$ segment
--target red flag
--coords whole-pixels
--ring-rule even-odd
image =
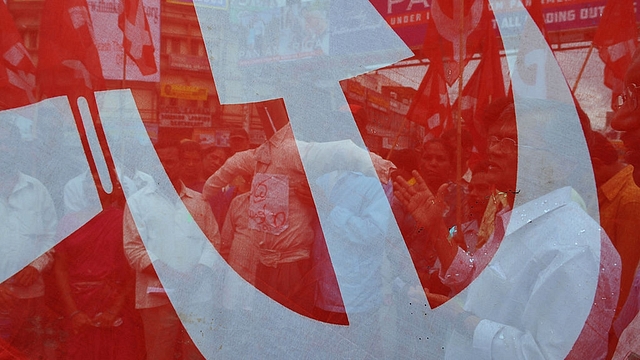
[[[4,1],[0,1],[0,95],[0,110],[18,107],[30,104],[36,102],[36,96],[35,91],[36,87],[35,68],[27,51],[22,42],[22,39]]]
[[[124,10],[119,17],[119,26],[123,31],[124,36],[123,43],[125,53],[133,59],[143,75],[149,75],[157,72],[156,62],[154,55],[154,48],[148,20],[145,13],[142,0],[124,0]]]
[[[474,139],[478,139],[476,146],[481,152],[486,144],[484,132],[481,122],[486,106],[494,100],[506,96],[502,69],[502,65],[499,50],[499,41],[492,26],[488,26],[485,30],[485,41],[483,42],[480,62],[465,86],[460,97],[456,101],[452,107],[454,112],[458,110],[458,101],[462,101],[462,116],[472,133]]]
[[[604,84],[613,90],[613,100],[622,92],[624,75],[631,62],[632,57],[637,47],[637,39],[638,35],[636,23],[635,9],[633,0],[617,0],[613,1],[608,1],[605,7],[598,27],[593,40],[593,46],[598,49],[599,55],[605,65]]]
[[[447,87],[443,73],[442,60],[433,60],[430,65],[420,85],[407,114],[407,118],[412,121],[427,128],[427,132],[435,136],[439,136],[445,129],[450,127],[451,110]]]
[[[100,61],[94,38],[94,31],[86,0],[45,0],[41,24],[38,69],[38,80],[44,97],[50,97],[62,95],[77,95],[91,93],[95,90],[101,90],[105,88]]]
[[[487,0],[475,0],[469,1],[455,0],[451,1],[433,0],[431,4],[431,14],[427,28],[427,34],[423,47],[423,54],[432,60],[438,52],[447,59],[443,64],[446,82],[451,85],[458,79],[461,60],[465,66],[471,57],[478,51],[484,32],[482,28],[487,25],[487,21],[483,21],[483,17],[487,15],[488,5]],[[464,16],[461,20],[461,6],[464,6]],[[464,45],[461,52],[460,41],[464,41]]]

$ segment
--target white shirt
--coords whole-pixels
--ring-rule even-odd
[[[383,192],[379,191],[380,183],[377,178],[364,176],[360,173],[341,171],[336,171],[321,176],[316,181],[329,203],[334,206],[322,228],[326,236],[333,238],[335,245],[331,254],[331,259],[322,259],[325,266],[315,270],[320,272],[317,296],[318,306],[326,310],[337,312],[346,310],[349,314],[373,310],[382,303],[382,289],[381,269],[384,255],[385,237],[390,219],[390,212],[381,210],[388,206],[388,201]],[[336,288],[333,281],[327,281],[324,277],[333,277],[332,261],[348,265],[336,274],[340,285],[340,293],[335,293]]]
[[[462,303],[465,310],[482,319],[470,337],[454,331],[446,348],[446,359],[561,359],[567,356],[583,327],[593,305],[600,264],[600,227],[572,198],[572,189],[562,188],[516,208],[511,214],[506,234],[492,260],[467,289],[453,300]],[[455,274],[456,260],[452,268]]]
[[[18,172],[18,179],[11,193],[6,199],[0,196],[0,245],[2,256],[0,263],[0,271],[2,282],[26,266],[31,265],[41,272],[49,266],[53,260],[52,255],[49,251],[55,244],[55,239],[57,220],[55,209],[49,192],[41,182],[34,178]],[[32,298],[44,295],[44,284],[41,276],[32,286],[24,287],[12,284],[10,279],[8,283],[15,296],[22,298]]]
[[[160,306],[169,302],[166,298],[153,294],[153,291],[162,291],[162,286],[157,277],[141,272],[153,262],[161,261],[177,272],[186,274],[190,274],[196,265],[203,265],[212,269],[218,260],[212,244],[219,241],[220,236],[217,224],[210,208],[200,194],[182,185],[178,201],[174,202],[167,196],[161,193],[152,177],[139,171],[136,176],[144,185],[141,189],[127,199],[128,210],[124,216],[124,246],[125,254],[136,273],[136,308],[146,308]],[[213,289],[210,284],[204,283],[203,287],[191,300],[195,302],[211,299]],[[167,293],[173,289],[166,288]]]

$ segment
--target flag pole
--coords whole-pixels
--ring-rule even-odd
[[[594,47],[593,41],[589,48],[588,52],[579,72],[576,80],[572,88],[572,92],[575,94],[576,91],[579,83],[586,67],[588,61],[593,51]]]
[[[397,132],[394,138],[393,144],[392,145],[385,159],[389,161],[391,157],[393,153],[393,152],[399,141],[399,138],[406,124],[407,120],[407,119],[406,115],[405,115]]]
[[[126,73],[127,55],[123,45],[123,65],[122,80],[121,84],[123,89],[127,87],[125,87],[126,83]],[[124,36],[124,31],[123,33],[123,38]]]
[[[459,43],[459,55],[460,53],[459,66],[458,93],[457,125],[456,140],[456,209],[457,207],[456,216],[456,237],[460,238],[462,234],[462,222],[463,218],[462,199],[462,124],[463,120],[462,115],[462,104],[464,61],[466,46],[464,31],[464,0],[461,0],[459,19],[459,34],[460,38]],[[460,241],[459,244],[464,244],[464,241]]]

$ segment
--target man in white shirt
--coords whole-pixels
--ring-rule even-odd
[[[210,207],[200,194],[186,187],[181,180],[181,162],[178,142],[157,145],[157,153],[171,183],[167,184],[141,172],[136,175],[140,190],[128,197],[124,220],[124,242],[125,254],[136,273],[136,308],[140,310],[144,326],[147,355],[148,359],[175,359],[175,354],[179,352],[182,359],[203,358],[186,332],[167,295],[176,294],[187,297],[192,304],[210,302],[213,297],[212,278],[216,255],[212,243],[220,241],[218,227]],[[185,289],[180,288],[181,284],[196,290],[184,295]],[[181,201],[173,202],[176,190]],[[156,270],[161,274],[164,285],[160,283]],[[202,233],[206,236],[210,243],[203,240]]]
[[[41,318],[43,308],[44,284],[41,274],[52,262],[52,255],[48,251],[54,244],[57,220],[55,209],[50,194],[41,182],[20,172],[18,168],[18,156],[20,149],[20,132],[13,124],[3,123],[0,126],[0,220],[0,245],[3,255],[1,265],[3,281],[0,285],[0,334],[14,348],[30,358],[43,355]]]
[[[399,178],[397,194],[425,232],[430,232],[441,263],[440,279],[457,292],[466,289],[443,306],[443,311],[450,311],[452,328],[445,354],[445,359],[514,359],[605,358],[607,350],[607,335],[618,299],[620,268],[620,258],[606,235],[599,226],[584,210],[585,206],[579,195],[569,187],[561,188],[517,207],[510,211],[497,212],[489,218],[493,229],[487,242],[473,253],[465,252],[457,246],[442,223],[441,196],[428,196],[423,180],[419,176],[415,188]],[[489,138],[488,150],[489,180],[499,191],[506,192],[511,199],[516,192],[516,168],[518,164],[518,146],[514,104],[506,101],[487,125]]]

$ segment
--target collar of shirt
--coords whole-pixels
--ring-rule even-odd
[[[605,196],[607,200],[611,201],[616,198],[629,181],[633,181],[632,179],[632,175],[634,168],[632,165],[629,165],[615,175],[604,184],[600,188],[601,193]]]
[[[29,186],[33,186],[33,181],[34,179],[20,172],[18,172],[18,178],[16,183],[11,194],[13,194],[24,188]]]
[[[572,188],[568,186],[553,191],[539,198],[516,207],[511,211],[507,212],[500,216],[506,229],[507,229],[505,236],[512,234],[524,226],[532,222],[546,214],[555,210],[572,202],[577,203],[583,209],[585,209],[584,202],[578,193]]]
[[[266,164],[270,164],[272,159],[271,152],[271,147],[277,148],[281,147],[284,142],[288,140],[294,140],[294,138],[290,124],[289,123],[279,130],[272,136],[262,145],[255,150],[255,157],[258,162]]]

